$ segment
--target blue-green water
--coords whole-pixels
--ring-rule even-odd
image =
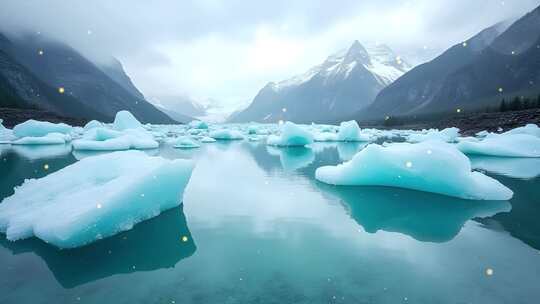
[[[419,192],[384,187],[337,187],[321,184],[314,179],[314,170],[321,165],[336,164],[350,157],[363,146],[355,144],[316,144],[312,150],[303,148],[277,149],[246,141],[208,144],[199,149],[177,150],[167,147],[147,152],[170,158],[194,158],[197,163],[182,206],[136,226],[132,230],[75,250],[58,250],[36,239],[12,243],[0,235],[0,303],[426,303],[537,303],[540,295],[540,178],[525,180],[492,175],[516,193],[510,202],[488,202],[468,201]],[[9,196],[24,179],[44,176],[89,155],[72,153],[69,146],[33,147],[4,147],[0,148],[0,199]]]

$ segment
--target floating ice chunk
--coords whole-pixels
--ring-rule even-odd
[[[91,121],[87,123],[84,127],[84,131],[87,131],[94,128],[100,128],[104,126],[104,124],[96,120],[91,120]]]
[[[436,130],[430,130],[425,134],[418,133],[414,134],[410,134],[407,139],[408,142],[413,142],[413,143],[426,141],[431,140],[440,140],[446,142],[454,142],[459,135],[459,129],[454,127],[450,128],[447,128],[440,131]]]
[[[528,124],[525,126],[516,128],[508,131],[502,134],[526,134],[538,137],[540,137],[540,128],[535,124]]]
[[[267,140],[267,145],[278,146],[304,146],[310,144],[314,142],[313,136],[310,132],[299,126],[291,122],[286,122],[281,129],[281,135],[270,135]]]
[[[208,129],[208,124],[206,122],[197,120],[196,120],[189,122],[189,126],[194,129]]]
[[[247,129],[247,133],[251,135],[252,134],[257,134],[259,128],[257,127],[259,126],[254,125],[250,125]]]
[[[459,150],[466,154],[471,154],[506,157],[540,157],[540,138],[532,135],[524,134],[490,134],[484,140],[477,142],[468,142],[470,141],[460,142],[457,146]]]
[[[250,135],[248,138],[249,141],[253,142],[260,141],[261,137],[260,139],[260,136],[256,135]]]
[[[159,147],[159,144],[148,131],[141,128],[137,129],[127,129],[123,131],[117,131],[105,128],[94,128],[85,133],[82,139],[76,140],[72,143],[75,150],[109,151],[135,149],[154,149]]]
[[[199,140],[203,143],[212,143],[217,141],[214,138],[206,136],[203,137]]]
[[[67,134],[72,131],[72,127],[66,124],[62,123],[56,124],[48,122],[32,120],[29,120],[25,122],[17,125],[13,128],[13,135],[19,138],[26,137],[39,137],[44,136],[50,133],[58,133]]]
[[[44,136],[36,137],[28,136],[17,139],[12,142],[13,145],[48,145],[65,144],[71,140],[71,136],[67,134],[57,133],[53,132],[48,134]]]
[[[138,150],[112,153],[86,158],[40,179],[30,179],[15,189],[15,193],[0,204],[0,231],[6,234],[8,240],[14,241],[35,236],[60,248],[78,247],[132,228],[137,223],[156,216],[161,212],[179,205],[194,166],[192,162],[187,160],[169,160],[159,157],[150,157]]]
[[[220,140],[240,140],[245,139],[243,135],[240,131],[231,129],[219,129],[221,130],[216,130],[209,133],[209,136],[215,139]]]
[[[352,160],[336,166],[326,166],[316,169],[316,178],[325,183],[337,185],[373,185],[397,187],[442,194],[466,199],[487,200],[507,200],[512,197],[513,192],[497,181],[479,172],[473,172],[468,158],[453,146],[439,141],[431,141],[418,144],[398,143],[385,147],[373,144],[368,146],[354,156]]]
[[[329,142],[338,141],[338,136],[336,133],[330,132],[319,132],[314,135],[314,141],[319,142]]]
[[[352,142],[357,141],[361,142],[362,141],[370,141],[371,137],[370,136],[366,134],[362,134],[357,122],[353,120],[349,121],[343,122],[340,125],[338,133],[338,140],[341,141],[348,141]]]
[[[200,144],[188,136],[182,136],[171,140],[170,142],[173,146],[175,148],[185,148],[183,149],[192,148],[196,148],[200,147]]]
[[[124,111],[121,111],[117,112],[113,123],[113,128],[117,130],[124,131],[122,130],[133,129],[142,128],[142,124],[133,116],[133,114],[128,111],[122,110]]]
[[[480,169],[492,173],[520,179],[531,179],[540,176],[540,158],[516,158],[504,157],[482,156],[472,156],[470,157],[472,168],[475,169]]]

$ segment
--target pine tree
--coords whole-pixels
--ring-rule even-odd
[[[508,110],[507,107],[506,103],[504,98],[503,98],[501,103],[500,106],[499,111],[502,112],[506,112]]]

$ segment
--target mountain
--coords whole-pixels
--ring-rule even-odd
[[[394,81],[411,68],[406,62],[395,54],[388,46],[380,44],[370,46],[366,48],[356,40],[349,49],[330,56],[321,64],[302,74],[281,82],[267,84],[257,95],[249,106],[244,110],[232,116],[229,121],[238,122],[256,121],[263,122],[275,122],[282,119],[303,123],[333,121],[341,117],[348,115],[368,106],[375,98],[379,91]]]
[[[515,22],[508,21],[497,24],[484,30],[470,39],[452,47],[434,60],[414,68],[399,79],[381,91],[371,106],[359,113],[357,117],[362,120],[380,119],[386,116],[406,116],[450,112],[459,109],[472,110],[497,106],[504,97],[510,98],[517,95],[536,94],[540,91],[540,7]]]
[[[54,88],[46,84],[35,76],[25,67],[12,58],[6,51],[12,51],[13,47],[8,39],[0,33],[0,107],[21,108],[38,108],[54,112],[61,115],[70,117],[83,118],[82,112],[98,119],[105,119],[105,116],[84,104],[72,96],[58,93],[58,88]]]
[[[34,107],[50,110],[63,115],[109,121],[113,119],[117,111],[124,110],[129,110],[140,120],[144,122],[161,123],[174,123],[172,119],[146,101],[131,82],[118,61],[111,66],[99,67],[69,46],[63,43],[49,39],[40,34],[28,34],[3,38],[0,42],[0,50],[11,64],[11,68],[15,67],[25,75],[26,82],[13,89],[20,95],[26,95],[24,107],[30,103]],[[39,89],[47,92],[46,97],[30,102],[29,97]],[[18,80],[5,65],[1,73],[7,76],[7,80],[13,83]]]

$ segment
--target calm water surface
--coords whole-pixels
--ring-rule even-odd
[[[147,153],[168,158],[190,158],[198,162],[186,192],[183,205],[137,225],[132,230],[78,249],[59,251],[35,238],[13,243],[0,236],[0,303],[393,303],[538,303],[540,290],[540,177],[524,179],[505,176],[503,172],[514,165],[506,159],[503,166],[496,163],[499,175],[491,175],[516,192],[514,198],[507,202],[468,201],[419,192],[384,187],[334,187],[317,182],[314,178],[315,169],[321,165],[336,164],[351,158],[363,146],[358,144],[316,144],[313,149],[299,148],[278,149],[244,141],[205,144],[200,149],[180,150],[165,146]],[[25,179],[42,177],[91,154],[71,152],[71,146],[13,147],[0,145],[0,199],[9,196]]]

